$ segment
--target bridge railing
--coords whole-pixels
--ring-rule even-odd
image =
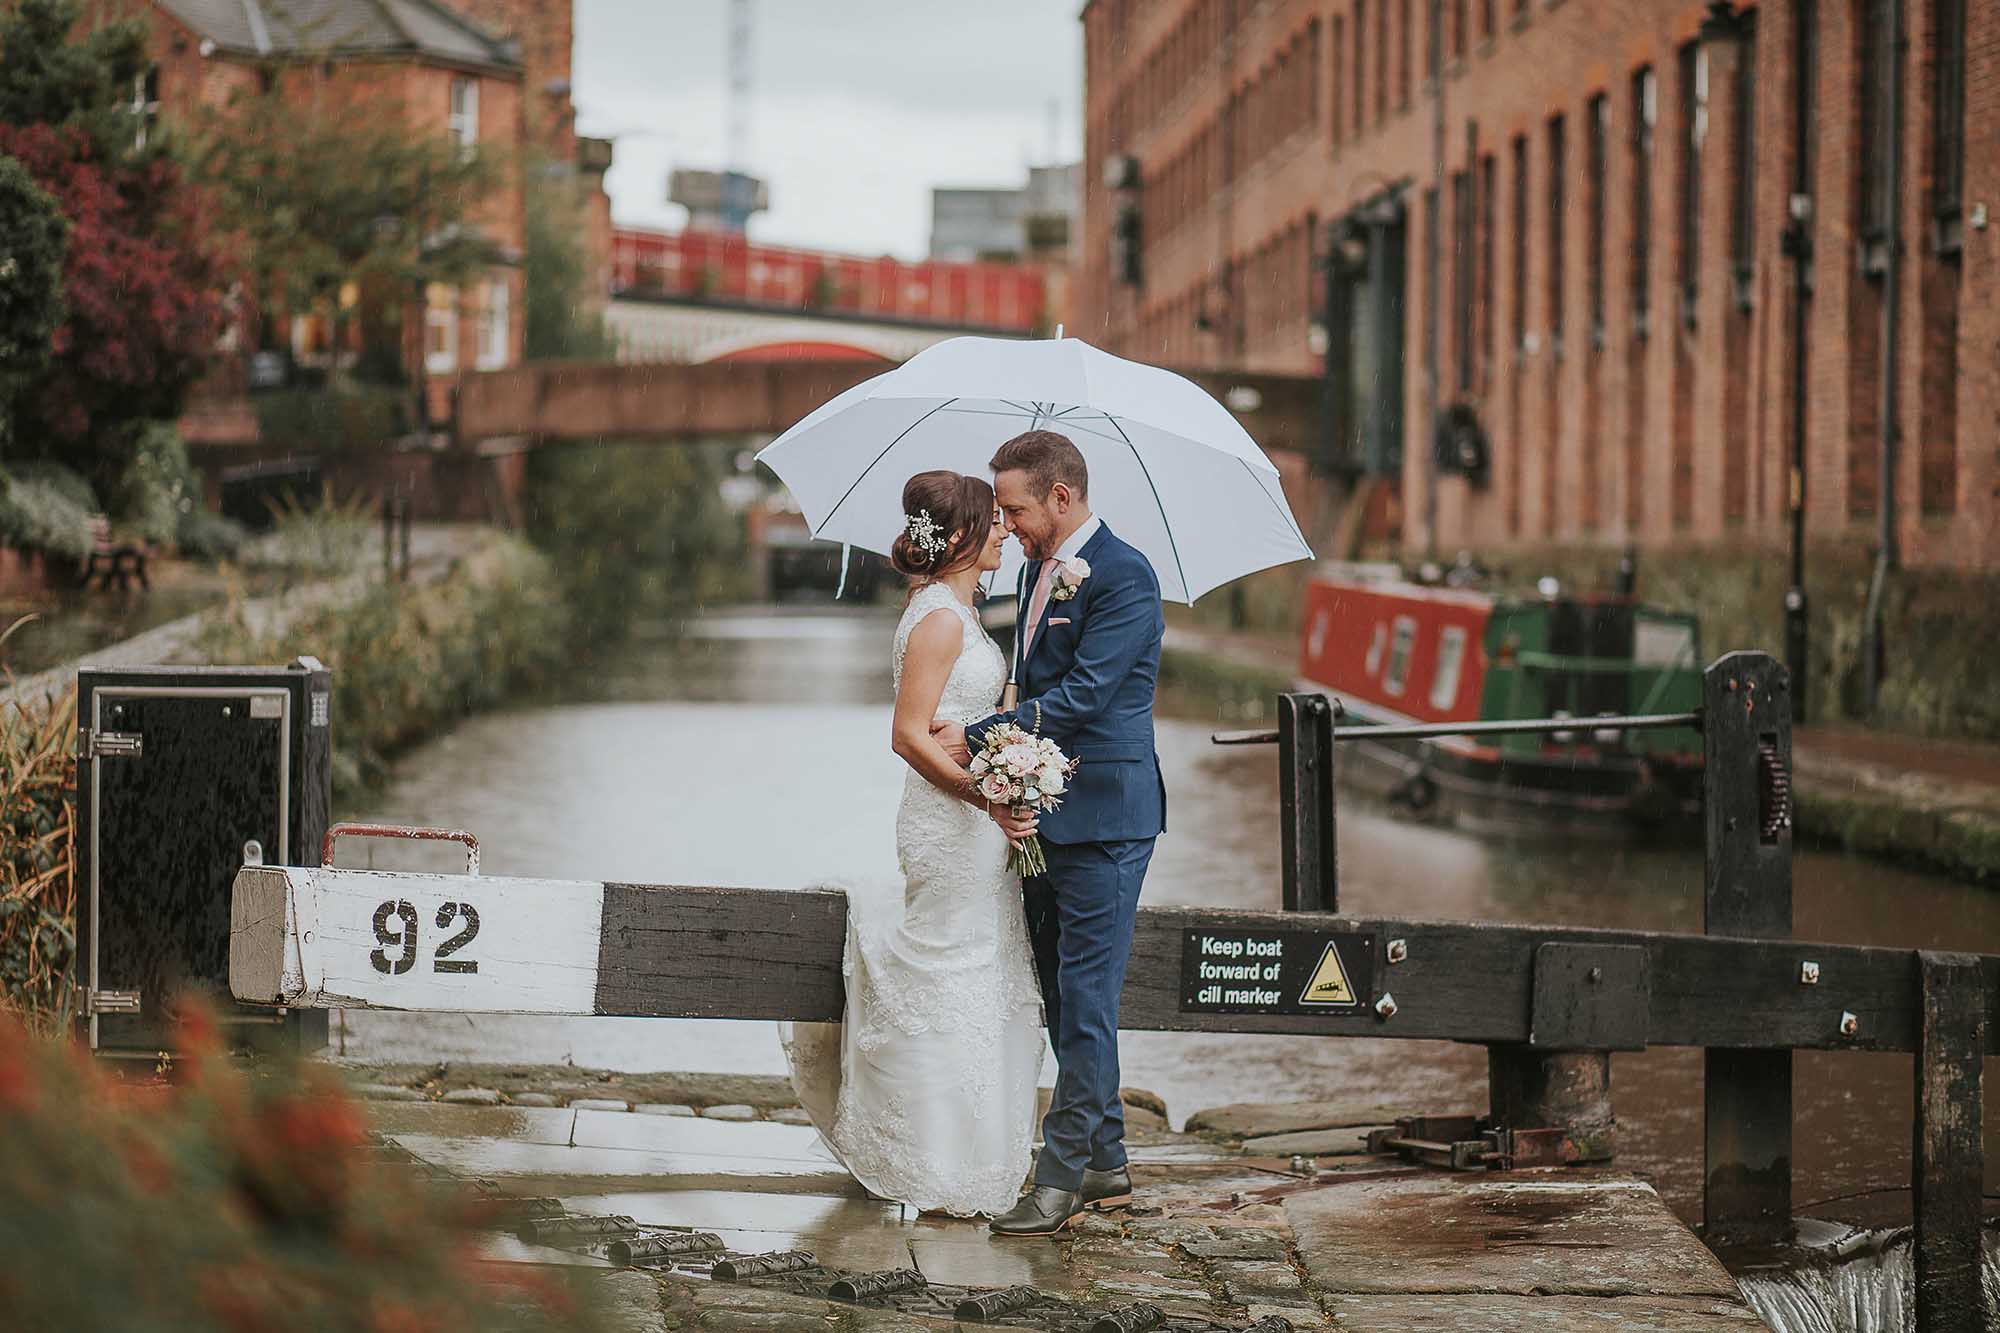
[[[1601,1160],[1611,1149],[1610,1052],[1659,1045],[1705,1048],[1706,1208],[1711,1237],[1773,1237],[1790,1228],[1793,1050],[1914,1052],[1914,1157],[1919,1327],[1926,1333],[1982,1327],[1979,1280],[1984,1055],[2000,1053],[2000,1033],[1989,1019],[2000,990],[2000,957],[1791,940],[1790,711],[1783,668],[1765,654],[1736,653],[1708,668],[1700,712],[1639,719],[1562,719],[1510,727],[1698,726],[1704,739],[1705,934],[1359,917],[1337,911],[1333,744],[1355,733],[1338,730],[1333,706],[1320,695],[1284,695],[1274,740],[1281,748],[1285,912],[1141,909],[1121,1007],[1121,1028],[1451,1040],[1488,1046],[1492,1120],[1514,1129],[1561,1133],[1560,1160]],[[230,959],[232,991],[245,1002],[302,1007],[839,1021],[847,900],[837,892],[610,883],[247,865],[234,882]]]

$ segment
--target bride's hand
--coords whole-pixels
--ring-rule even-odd
[[[1011,806],[989,802],[986,807],[989,815],[999,826],[1013,847],[1020,848],[1038,829],[1038,814],[1032,810],[1018,811]]]

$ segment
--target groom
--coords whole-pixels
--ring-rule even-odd
[[[1165,794],[1154,747],[1153,706],[1164,624],[1157,579],[1146,557],[1120,539],[1089,511],[1086,461],[1067,436],[1035,429],[1005,442],[991,462],[997,503],[1030,560],[1022,572],[1016,664],[1021,706],[963,728],[940,724],[938,740],[962,762],[991,726],[1012,721],[1052,739],[1080,764],[1059,809],[1039,818],[1048,871],[1024,882],[1024,905],[1059,1070],[1031,1192],[990,1226],[1000,1236],[1044,1236],[1060,1231],[1085,1209],[1129,1203],[1132,1192],[1124,1146],[1117,1037],[1119,1002],[1143,877],[1164,822]]]

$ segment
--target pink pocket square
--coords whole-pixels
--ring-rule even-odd
[[[1047,621],[1048,626],[1052,628],[1059,625],[1066,625],[1072,623],[1071,618],[1065,617],[1052,617]]]

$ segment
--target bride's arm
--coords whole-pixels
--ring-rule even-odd
[[[925,617],[908,635],[892,725],[892,750],[915,771],[943,791],[984,809],[986,803],[977,794],[969,772],[958,765],[930,733],[930,724],[963,644],[964,625],[956,614],[943,608]]]

